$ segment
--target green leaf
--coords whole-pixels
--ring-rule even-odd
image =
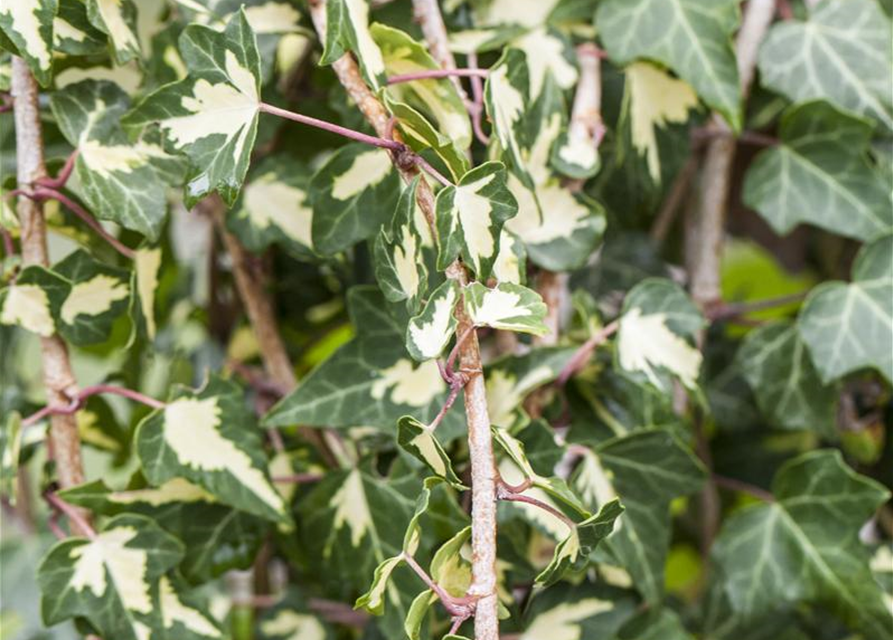
[[[93,539],[73,538],[62,541],[51,549],[38,568],[38,580],[42,594],[41,605],[43,620],[48,625],[53,625],[75,616],[85,618],[103,637],[127,640],[143,640],[147,638],[195,640],[213,638],[223,638],[223,634],[211,617],[179,593],[177,581],[166,575],[183,557],[183,545],[148,518],[136,515],[121,515],[110,520]]]
[[[86,0],[89,19],[96,29],[108,34],[114,59],[117,65],[122,65],[135,58],[139,59],[141,55],[139,39],[137,32],[137,5],[131,0]]]
[[[465,174],[457,185],[446,187],[436,195],[436,216],[440,248],[438,256],[438,269],[446,269],[459,255],[473,269],[478,278],[484,280],[488,278],[499,252],[499,241],[503,223],[517,213],[517,202],[507,187],[505,166],[499,162],[486,162]]]
[[[560,583],[548,589],[536,591],[524,615],[525,622],[522,637],[526,640],[549,638],[553,640],[582,640],[592,638],[615,638],[622,625],[635,613],[636,603],[629,594],[600,585],[594,585],[585,581],[580,584]]]
[[[525,186],[533,189],[533,180],[526,167],[525,156],[522,150],[522,142],[527,142],[522,137],[521,129],[529,101],[529,92],[530,80],[525,55],[517,49],[508,49],[491,69],[486,81],[484,98],[488,117],[492,123],[493,131],[509,164]]]
[[[57,10],[57,0],[17,0],[5,4],[0,10],[0,31],[15,47],[26,62],[37,80],[44,86],[48,85],[52,76],[52,60],[54,29],[54,20]]]
[[[376,239],[374,250],[376,279],[385,297],[392,302],[406,301],[407,308],[412,314],[418,310],[421,299],[427,291],[428,275],[423,258],[422,250],[424,243],[423,236],[417,227],[416,206],[416,193],[420,177],[417,176],[402,192],[389,227],[384,226]]]
[[[803,455],[785,464],[775,477],[772,488],[777,502],[746,507],[726,521],[714,548],[714,554],[726,577],[725,588],[734,610],[749,617],[802,603],[812,603],[832,612],[853,628],[861,630],[869,637],[883,638],[893,621],[885,605],[883,593],[870,572],[868,550],[859,542],[858,531],[890,493],[876,482],[854,472],[844,464],[839,451],[821,450]]]
[[[227,226],[246,248],[253,252],[260,253],[272,244],[279,244],[297,258],[305,258],[312,254],[312,222],[313,212],[308,191],[309,173],[303,165],[286,157],[277,156],[261,163],[245,186],[235,207],[227,212]]]
[[[807,21],[785,21],[775,24],[769,32],[760,50],[758,66],[763,84],[797,102],[825,98],[840,107],[877,120],[889,131],[893,129],[893,55],[889,46],[890,20],[875,0],[849,0],[845,4],[831,0],[824,0],[811,10]]]
[[[469,169],[468,160],[460,148],[456,145],[454,140],[436,129],[423,114],[406,104],[394,100],[385,95],[385,101],[388,109],[397,120],[397,125],[404,136],[405,141],[415,152],[420,153],[429,150],[438,156],[448,169],[453,180],[458,181]]]
[[[893,277],[893,235],[886,235],[863,247],[854,263],[851,283],[827,282],[813,289],[800,311],[798,328],[822,380],[826,384],[851,372],[866,368],[874,368],[889,381],[893,381]]]
[[[888,185],[869,163],[867,156],[873,125],[867,121],[838,111],[825,102],[813,102],[793,107],[782,116],[780,133],[783,143],[764,151],[758,156],[746,175],[743,195],[745,203],[759,212],[778,234],[787,234],[800,222],[812,224],[838,234],[866,241],[893,227],[893,209]]]
[[[334,636],[327,623],[315,615],[292,606],[287,601],[273,609],[265,612],[258,625],[264,640],[331,640]]]
[[[166,216],[166,171],[182,170],[179,161],[165,153],[160,146],[143,141],[132,144],[118,124],[129,106],[129,96],[113,82],[85,80],[53,94],[50,104],[62,132],[79,153],[74,167],[80,192],[95,217],[112,221],[146,235],[151,240],[157,240]]]
[[[356,288],[349,293],[348,306],[358,335],[310,373],[298,388],[280,402],[264,417],[263,424],[268,427],[283,426],[298,424],[334,428],[369,426],[392,433],[394,424],[401,416],[409,414],[425,424],[433,420],[446,398],[449,391],[433,359],[418,365],[414,363],[404,347],[404,330],[388,314],[384,298],[376,289]],[[443,426],[459,424],[465,419],[461,407],[455,405],[446,418]]]
[[[659,388],[668,389],[657,374],[664,370],[676,377],[689,389],[696,388],[702,357],[700,352],[690,344],[703,324],[701,315],[681,287],[668,280],[658,279],[647,279],[632,289],[625,298],[618,333],[618,364],[626,371],[643,373],[652,384]]]
[[[58,12],[54,20],[53,33],[55,50],[69,55],[78,56],[102,54],[106,49],[107,45],[107,39],[105,34],[93,27],[88,18],[86,5],[79,0],[59,0]]]
[[[732,45],[732,35],[739,23],[738,0],[607,0],[598,6],[596,21],[600,37],[611,59],[618,64],[627,64],[638,59],[656,60],[668,66],[682,78],[692,85],[704,102],[722,114],[735,131],[740,129],[742,123],[739,82],[735,55]]]
[[[500,283],[491,289],[477,282],[473,282],[464,288],[466,310],[475,326],[486,326],[496,329],[526,333],[541,336],[549,332],[544,322],[547,311],[547,307],[538,293],[523,286],[510,283]]]
[[[321,166],[311,179],[309,189],[313,211],[312,234],[314,248],[324,255],[331,255],[349,248],[358,242],[372,236],[391,220],[400,197],[401,183],[387,151],[356,142],[340,148]]]
[[[407,326],[406,335],[406,348],[416,361],[425,361],[439,357],[448,344],[456,329],[457,321],[454,312],[459,296],[459,287],[454,280],[448,279],[431,293],[421,313],[411,318]]]
[[[12,410],[4,419],[0,435],[0,495],[4,496],[14,506],[17,500],[18,492],[18,475],[22,444],[23,431],[21,421],[21,414]]]
[[[229,206],[235,201],[246,175],[255,138],[260,104],[260,61],[255,38],[244,12],[240,11],[232,17],[222,33],[205,26],[192,24],[185,29],[180,39],[180,51],[190,74],[184,80],[163,86],[143,100],[122,122],[126,127],[140,128],[154,122],[159,124],[169,148],[188,154],[193,166],[188,175],[187,204],[191,205],[216,189]]]
[[[436,437],[434,431],[411,416],[404,416],[397,421],[397,436],[398,444],[406,451],[425,465],[438,477],[445,480],[458,490],[467,490],[453,469],[451,460]]]
[[[333,63],[347,52],[353,52],[358,60],[362,74],[367,84],[377,91],[385,82],[385,65],[381,51],[370,33],[368,14],[370,5],[364,0],[334,0],[326,3],[326,28],[324,50],[319,64],[326,65]]]
[[[786,429],[813,430],[826,437],[834,437],[837,417],[837,390],[831,385],[824,384],[820,378],[795,325],[788,322],[779,322],[760,327],[747,334],[737,355],[738,363],[754,393],[761,411],[774,426]]]
[[[135,437],[136,449],[146,476],[153,484],[161,484],[175,477],[182,477],[200,486],[215,496],[219,501],[263,518],[288,524],[290,520],[282,498],[272,485],[267,474],[267,462],[260,433],[246,407],[241,389],[233,383],[213,376],[203,388],[197,391],[179,388],[165,407],[152,413],[139,423]]]
[[[456,87],[449,78],[422,80],[389,85],[385,91],[395,101],[408,104],[433,119],[439,132],[452,141],[460,151],[467,149],[472,142],[472,131],[467,109]],[[421,72],[440,68],[423,45],[402,31],[376,23],[370,30],[371,36],[381,52],[387,77]]]

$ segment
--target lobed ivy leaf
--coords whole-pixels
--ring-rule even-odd
[[[726,521],[714,548],[714,555],[725,576],[725,589],[734,611],[751,618],[763,612],[811,602],[825,608],[868,637],[883,638],[893,619],[885,604],[882,590],[869,571],[869,553],[858,539],[858,531],[879,505],[889,498],[889,491],[871,479],[858,475],[845,464],[838,451],[820,450],[802,455],[784,464],[774,479],[772,490],[777,502],[747,506]]]
[[[596,23],[602,41],[612,60],[621,65],[640,59],[656,60],[668,66],[695,89],[700,97],[711,107],[721,113],[735,131],[742,125],[741,102],[737,67],[731,36],[739,24],[738,0],[608,0],[599,4],[596,15]]]
[[[387,151],[359,143],[353,143],[340,148],[318,169],[311,179],[308,187],[313,211],[311,230],[313,248],[323,255],[331,255],[350,248],[359,241],[369,238],[390,221],[397,206],[401,190],[401,182]]]
[[[229,206],[235,201],[246,175],[256,135],[260,103],[260,61],[255,38],[244,12],[240,11],[231,18],[222,33],[198,24],[188,25],[180,38],[180,51],[189,73],[183,80],[163,86],[142,100],[122,121],[126,128],[140,129],[152,123],[159,124],[168,148],[188,155],[192,164],[188,177],[186,200],[189,207],[216,189]]]
[[[137,28],[137,4],[132,0],[86,0],[87,10],[90,21],[96,29],[108,35],[113,58],[118,65],[122,65],[133,59],[138,59],[142,56]]]
[[[432,292],[421,312],[409,320],[406,331],[406,348],[415,360],[423,362],[440,356],[449,343],[456,329],[457,319],[454,313],[459,297],[460,288],[454,280],[448,279]]]
[[[811,102],[792,107],[782,116],[780,132],[782,143],[764,151],[758,156],[745,177],[743,198],[746,204],[758,211],[778,234],[787,234],[800,222],[812,224],[841,235],[865,241],[893,228],[893,206],[888,185],[868,162],[867,155],[873,127],[870,122],[842,112],[823,102]]]
[[[874,368],[888,381],[893,381],[893,285],[893,235],[885,235],[863,247],[853,264],[852,283],[826,282],[813,289],[800,311],[797,323],[800,335],[808,348],[815,366],[823,383],[827,384],[852,372],[865,368]]]
[[[843,4],[830,0],[823,0],[811,9],[807,21],[790,20],[776,23],[769,32],[760,50],[758,63],[762,84],[796,102],[825,99],[840,107],[877,120],[888,131],[893,130],[893,58],[889,45],[891,20],[874,0],[853,0]]]
[[[52,58],[54,42],[54,21],[58,7],[58,0],[16,0],[0,6],[0,31],[14,48],[13,52],[21,56],[27,63],[35,77],[42,86],[49,85],[52,75]]]
[[[498,283],[494,288],[488,288],[477,281],[466,286],[463,291],[466,310],[473,323],[477,326],[487,326],[495,329],[525,333],[541,336],[549,332],[544,322],[547,308],[540,295],[527,287],[510,283]]]
[[[457,185],[446,187],[436,195],[436,215],[437,229],[440,243],[437,264],[439,270],[444,270],[459,256],[473,269],[478,278],[484,280],[488,278],[499,253],[499,241],[503,223],[517,213],[518,203],[506,186],[507,175],[504,164],[498,162],[486,162],[465,174]]]
[[[165,407],[155,411],[141,421],[135,435],[136,450],[147,479],[157,485],[176,477],[182,477],[202,487],[221,502],[263,518],[288,525],[291,521],[282,498],[272,484],[267,473],[268,466],[260,431],[256,429],[254,420],[245,405],[241,389],[234,383],[212,376],[201,390],[177,389]]]
[[[181,161],[165,153],[161,147],[148,141],[130,142],[118,123],[130,104],[129,96],[119,87],[110,81],[85,80],[53,94],[50,104],[62,132],[79,153],[74,166],[80,192],[95,217],[112,221],[143,234],[153,241],[157,240],[166,217],[166,188],[169,182],[168,176],[182,170]]]

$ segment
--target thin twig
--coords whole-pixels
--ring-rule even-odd
[[[414,153],[414,161],[427,173],[437,180],[442,185],[446,187],[450,186],[454,186],[454,183],[444,176],[437,170],[419,154]]]
[[[373,136],[315,118],[270,105],[266,103],[261,103],[259,111],[315,127],[360,142],[397,152],[403,151],[406,147],[403,143],[379,137]]]
[[[482,124],[484,113],[483,83],[481,78],[477,76],[472,76],[471,79],[473,102],[466,105],[472,118],[472,123],[474,134],[482,144],[489,145],[490,139],[488,135],[483,131]],[[478,62],[477,53],[472,52],[467,55],[467,63],[470,68],[478,68]]]
[[[77,509],[60,498],[53,492],[45,492],[44,497],[52,507],[65,515],[73,525],[74,525],[90,539],[96,539],[96,532],[88,522]]]
[[[571,529],[576,528],[576,524],[573,520],[557,509],[548,504],[530,496],[512,492],[507,485],[500,483],[497,490],[497,495],[498,499],[507,501],[525,503],[539,508],[549,513],[559,519]]]
[[[556,386],[564,386],[570,378],[584,366],[589,359],[596,348],[602,344],[619,329],[619,320],[615,320],[602,328],[591,337],[582,345],[578,349],[562,370],[556,381]]]
[[[135,391],[125,388],[112,385],[101,384],[86,387],[78,391],[75,395],[71,396],[71,402],[65,405],[48,405],[22,420],[22,427],[30,426],[50,415],[69,415],[78,411],[84,404],[87,398],[99,394],[109,394],[118,395],[141,403],[154,409],[161,409],[165,407],[165,403]]]
[[[714,481],[717,485],[730,490],[746,493],[764,502],[774,502],[775,498],[770,492],[756,486],[740,480],[715,474],[712,475]]]
[[[708,308],[705,312],[706,317],[712,321],[734,318],[740,316],[768,309],[790,305],[803,301],[809,292],[806,291],[762,300],[737,303],[721,303]]]
[[[699,154],[693,149],[691,154],[686,161],[682,168],[677,174],[665,200],[656,216],[649,235],[653,244],[659,246],[663,244],[689,191],[692,181],[697,174],[700,160]]]
[[[75,149],[67,158],[62,168],[55,178],[46,177],[40,178],[35,181],[36,185],[53,189],[60,189],[65,186],[72,173],[77,158],[79,154],[79,149]]]
[[[487,78],[489,74],[489,70],[474,68],[467,68],[465,69],[433,69],[404,74],[395,75],[388,78],[387,83],[391,85],[422,80],[440,79],[452,77],[468,77]]]
[[[467,619],[473,612],[476,599],[468,596],[462,597],[455,597],[450,594],[427,574],[410,553],[402,552],[402,558],[407,564],[430,589],[437,595],[444,607],[450,615]]]

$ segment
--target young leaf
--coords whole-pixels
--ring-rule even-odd
[[[48,85],[52,76],[52,56],[54,37],[54,20],[57,10],[57,0],[16,0],[5,4],[0,10],[0,31],[11,43],[26,62],[37,80],[44,86]]]
[[[122,65],[135,58],[140,58],[141,54],[139,39],[137,32],[137,7],[133,0],[87,0],[87,8],[90,21],[96,28],[109,36],[113,56],[117,65]]]
[[[740,129],[742,122],[738,73],[731,37],[739,22],[737,0],[608,0],[599,5],[596,15],[596,21],[600,36],[612,60],[619,64],[626,64],[637,59],[652,59],[667,65],[692,86],[707,104],[721,113],[735,131]]]
[[[875,481],[857,474],[846,465],[838,451],[820,450],[805,454],[788,462],[780,469],[773,482],[773,493],[777,502],[748,506],[726,521],[714,548],[715,557],[727,577],[725,589],[734,611],[750,618],[768,611],[809,602],[820,605],[869,637],[881,638],[890,627],[891,615],[885,606],[883,592],[870,573],[867,551],[858,539],[858,532],[879,505],[889,498],[889,492]]]
[[[491,289],[475,281],[464,288],[466,310],[476,326],[488,326],[496,329],[541,335],[548,333],[548,329],[544,323],[547,307],[538,293],[525,287],[509,283],[500,283]]]
[[[416,361],[424,361],[439,357],[448,344],[456,329],[457,321],[454,312],[459,296],[459,287],[454,280],[447,280],[432,292],[420,314],[411,318],[407,326],[406,335],[406,348]]]
[[[843,4],[829,0],[823,0],[812,9],[806,22],[794,20],[778,22],[773,26],[760,49],[759,68],[762,82],[770,89],[777,91],[795,102],[817,99],[826,99],[838,106],[879,121],[888,131],[893,129],[893,55],[889,46],[890,20],[875,0],[854,0]]]
[[[467,490],[453,469],[451,461],[432,430],[411,416],[404,416],[397,421],[397,437],[398,443],[404,450],[427,466],[436,476],[445,480],[458,490]]]
[[[873,127],[870,122],[838,111],[825,102],[812,102],[791,107],[782,117],[780,132],[782,143],[761,153],[746,174],[743,197],[746,204],[759,212],[778,234],[787,234],[799,223],[809,223],[838,234],[866,241],[893,228],[893,209],[888,184],[868,161],[867,154]]]
[[[800,335],[808,348],[822,381],[826,384],[851,372],[866,368],[875,368],[887,381],[893,381],[893,258],[893,235],[886,235],[863,247],[854,263],[851,283],[827,282],[813,289],[800,311],[798,326]]]
[[[123,121],[124,126],[139,128],[155,122],[159,124],[169,148],[187,154],[192,162],[187,189],[187,205],[191,205],[216,189],[227,204],[233,205],[246,175],[256,135],[260,98],[260,61],[255,38],[244,12],[232,16],[222,34],[206,26],[192,24],[185,29],[180,40],[180,50],[190,73],[185,79],[162,87],[143,100]]]
[[[312,177],[309,186],[313,215],[311,230],[314,249],[324,255],[331,255],[340,252],[373,235],[384,225],[388,223],[393,215],[400,196],[401,182],[387,151],[359,143],[347,145],[336,151]]]
[[[156,485],[179,476],[198,484],[216,497],[219,501],[263,518],[288,524],[290,519],[282,499],[271,483],[266,472],[267,464],[260,433],[254,426],[254,420],[245,406],[241,389],[233,383],[213,376],[201,390],[179,389],[164,409],[157,410],[140,422],[135,436],[136,448],[146,477]]]
[[[459,256],[472,268],[479,279],[487,279],[499,252],[500,233],[504,222],[515,215],[518,207],[517,202],[507,187],[505,166],[498,162],[486,162],[465,174],[457,185],[446,187],[437,194],[436,201],[437,228],[440,241],[438,268],[443,270]]]

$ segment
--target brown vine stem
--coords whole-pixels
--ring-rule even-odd
[[[696,149],[692,149],[691,154],[676,176],[650,230],[650,239],[654,245],[659,246],[663,244],[672,227],[687,195],[692,182],[696,175],[699,167],[700,155]]]
[[[165,403],[133,390],[113,385],[100,384],[82,388],[70,398],[70,402],[63,405],[48,405],[22,420],[22,426],[27,427],[36,423],[48,416],[59,415],[70,415],[76,413],[84,404],[87,399],[93,395],[104,394],[118,395],[138,402],[155,409],[161,409],[165,407]]]
[[[12,57],[12,94],[14,98],[14,113],[16,136],[18,188],[29,190],[36,180],[46,176],[43,153],[42,131],[38,103],[38,86],[22,58]],[[49,434],[49,446],[56,463],[56,471],[61,487],[66,488],[83,483],[84,478],[77,424],[72,415],[52,416]],[[76,389],[66,344],[58,335],[40,338],[44,384],[48,404],[59,405],[69,402],[69,391]],[[27,198],[19,198],[17,208],[21,231],[21,246],[23,266],[34,265],[49,266],[45,222],[42,204]]]
[[[496,557],[496,470],[479,345],[476,332],[472,331],[471,336],[462,346],[459,354],[463,371],[472,373],[465,384],[464,393],[472,476],[472,569],[473,579],[468,594],[477,600],[475,615],[475,640],[499,640]],[[350,54],[345,54],[331,66],[350,97],[379,136],[386,136],[390,116],[376,96],[363,81],[356,62]],[[418,204],[432,230],[436,229],[434,213],[434,196],[427,182],[422,179],[417,190]],[[320,39],[326,37],[326,0],[313,0],[310,4],[311,16]],[[468,283],[467,274],[462,264],[457,261],[447,269],[447,276],[463,287]],[[461,336],[473,325],[460,302],[457,308],[458,332]],[[409,182],[420,172],[416,164],[404,165],[394,162],[405,181]],[[440,43],[446,43],[446,32],[428,25],[422,28]]]

